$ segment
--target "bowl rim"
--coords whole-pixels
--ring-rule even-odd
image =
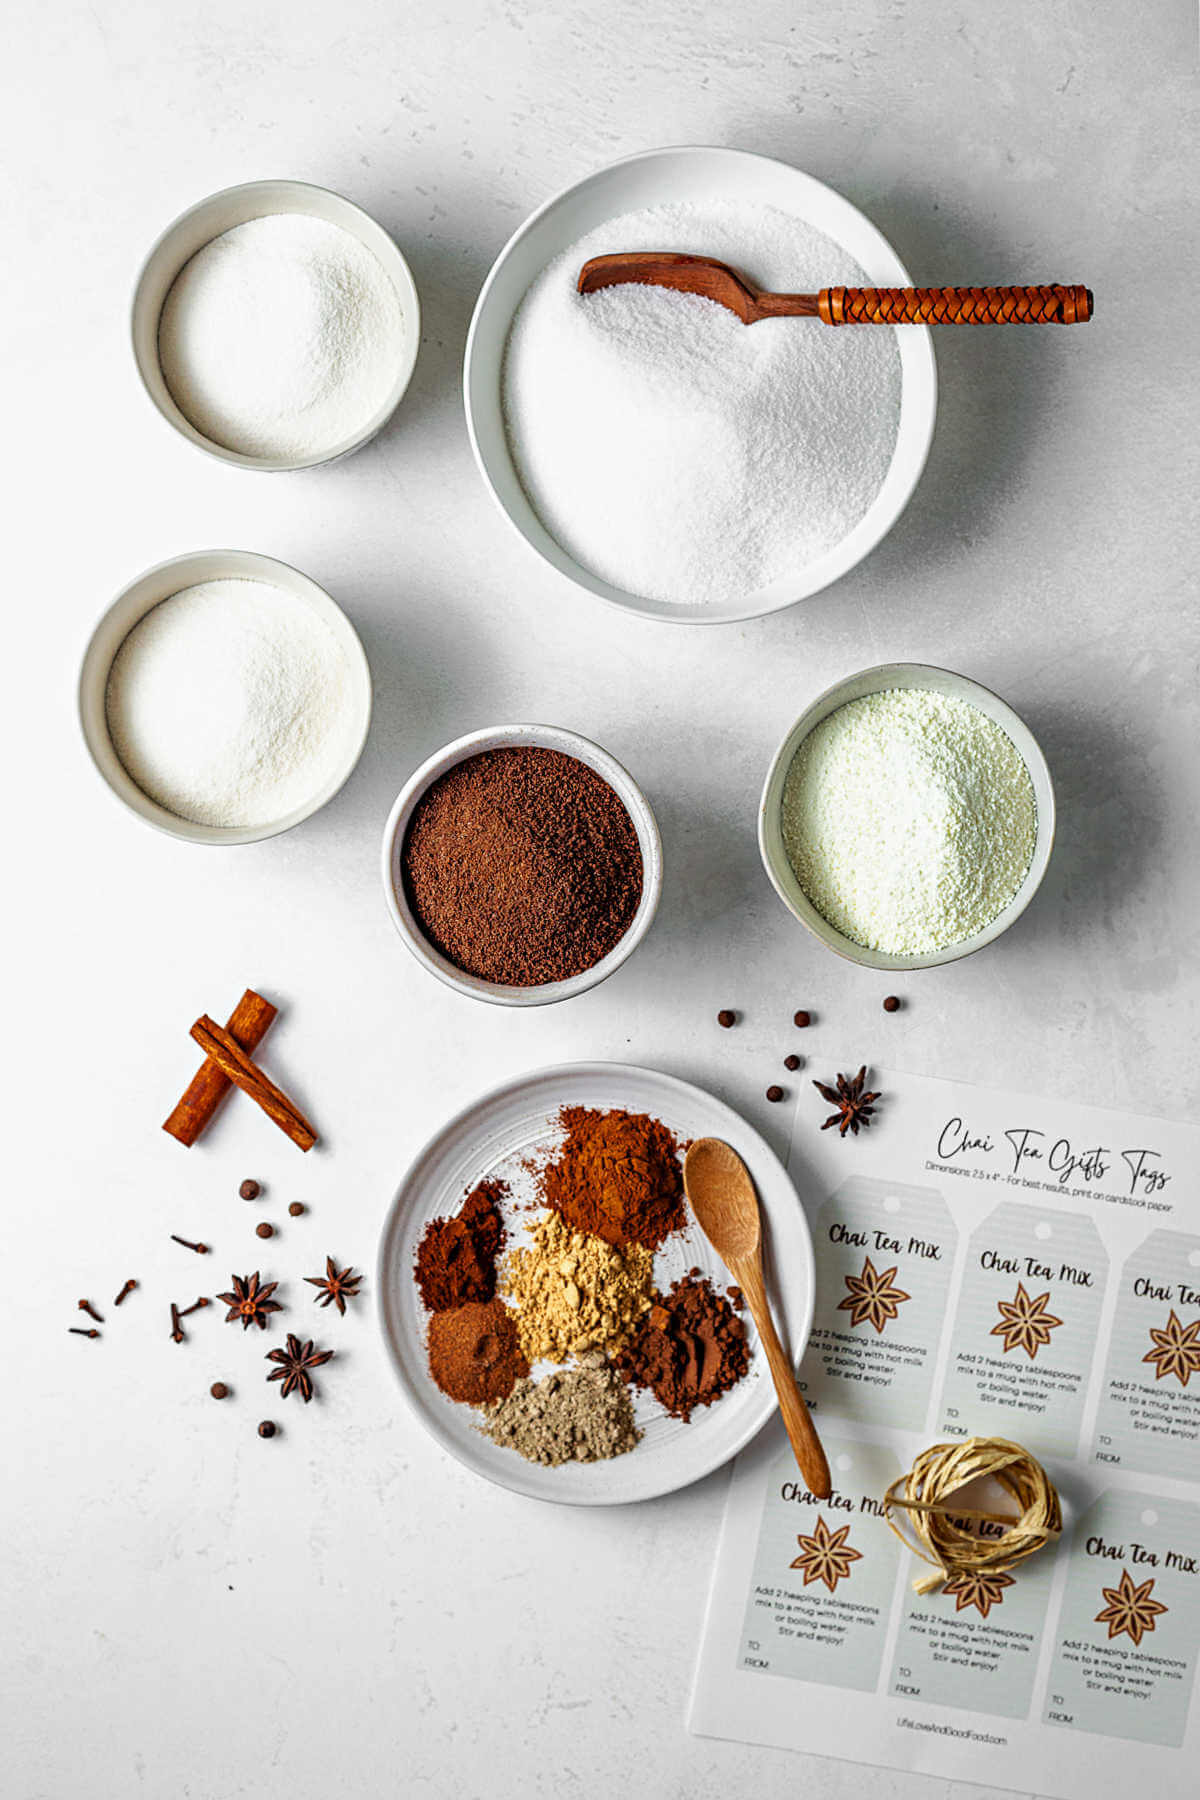
[[[349,456],[379,434],[394,415],[409,385],[419,353],[421,333],[421,304],[410,266],[391,234],[360,206],[337,191],[282,176],[239,183],[204,196],[182,211],[161,231],[145,255],[135,281],[130,309],[130,341],[141,386],[158,413],[186,440],[216,459],[234,466],[267,473],[284,473],[323,466]],[[279,212],[290,212],[323,219],[333,211],[339,223],[375,254],[395,286],[406,328],[395,379],[384,405],[349,439],[315,455],[291,458],[258,457],[229,448],[208,437],[191,422],[170,394],[158,355],[158,334],[162,308],[173,282],[192,256],[234,225]],[[172,246],[208,213],[216,216],[238,202],[276,201],[243,218],[216,225],[209,236],[175,260]],[[151,296],[152,285],[157,287],[160,260],[172,265],[155,306]]]
[[[914,662],[889,662],[856,671],[825,688],[797,717],[773,755],[760,796],[757,832],[760,858],[773,888],[790,912],[817,940],[849,962],[882,972],[908,973],[952,963],[978,952],[1004,934],[1024,912],[1039,889],[1051,857],[1058,822],[1052,775],[1043,751],[1025,721],[1000,695],[973,679],[937,665]],[[1011,901],[981,932],[939,950],[918,955],[889,954],[858,944],[828,922],[804,894],[783,848],[780,815],[783,787],[793,759],[801,743],[825,717],[857,698],[896,687],[929,689],[962,698],[990,717],[1008,736],[1027,767],[1034,790],[1037,819],[1034,847],[1026,874]]]
[[[384,827],[381,850],[381,873],[388,912],[405,946],[423,968],[453,990],[471,999],[501,1006],[528,1007],[553,1004],[577,996],[600,984],[624,964],[648,934],[658,908],[663,882],[663,851],[657,820],[644,793],[626,767],[594,741],[564,727],[535,723],[521,723],[480,728],[441,746],[418,766],[395,798]],[[525,988],[500,984],[463,972],[431,945],[412,912],[404,892],[400,860],[411,817],[420,799],[436,780],[457,765],[487,751],[525,745],[556,750],[584,763],[605,780],[625,806],[636,831],[643,864],[643,885],[638,907],[624,935],[606,956],[581,973],[565,980]]]
[[[295,567],[258,552],[229,549],[205,549],[181,554],[147,568],[119,592],[94,625],[81,659],[76,689],[77,716],[88,757],[112,794],[130,813],[169,837],[200,845],[231,846],[262,842],[300,825],[327,804],[346,783],[359,762],[370,729],[373,706],[372,676],[361,638],[346,613],[320,585]],[[191,586],[218,579],[260,579],[314,608],[330,627],[347,661],[351,708],[358,720],[346,755],[333,775],[308,801],[280,819],[259,827],[224,827],[205,825],[180,818],[147,795],[127,772],[116,751],[107,726],[106,701],[108,679],[115,656],[131,631],[156,605]]]
[[[782,159],[730,146],[678,144],[641,151],[618,159],[559,189],[526,217],[498,252],[479,292],[469,326],[463,361],[463,396],[468,436],[476,466],[493,502],[518,539],[572,584],[626,613],[671,623],[707,625],[744,621],[783,610],[813,596],[848,574],[877,547],[897,523],[920,483],[932,441],[937,415],[937,375],[932,336],[926,325],[907,327],[898,339],[904,372],[897,442],[886,477],[867,513],[841,543],[807,566],[809,571],[826,571],[813,580],[780,581],[730,604],[700,607],[652,600],[619,588],[590,572],[555,541],[525,498],[526,518],[517,519],[493,477],[490,457],[481,440],[475,393],[479,340],[493,294],[511,258],[550,213],[626,168],[681,157],[785,171],[799,186],[820,195],[821,205],[843,215],[870,243],[875,266],[866,271],[876,285],[911,286],[911,277],[888,239],[862,210],[835,188]],[[524,492],[507,448],[504,453],[515,487]],[[503,349],[496,370],[496,390],[502,390]],[[505,324],[505,345],[520,299]],[[896,474],[903,445],[905,474]]]

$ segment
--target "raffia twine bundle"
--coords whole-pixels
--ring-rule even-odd
[[[962,1442],[935,1445],[920,1454],[907,1474],[894,1481],[885,1494],[887,1524],[908,1548],[933,1567],[933,1572],[919,1577],[911,1583],[916,1593],[929,1593],[960,1573],[1007,1572],[1062,1534],[1062,1515],[1058,1493],[1042,1466],[1021,1445],[999,1438],[973,1437]],[[953,1496],[982,1477],[991,1477],[1013,1498],[1016,1513],[980,1511],[954,1504]],[[972,1527],[983,1521],[1007,1527],[1000,1536],[979,1537]],[[892,1515],[896,1507],[904,1510],[903,1527]]]

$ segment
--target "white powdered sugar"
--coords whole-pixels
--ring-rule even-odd
[[[222,579],[184,589],[154,607],[128,634],[111,665],[106,697],[107,724],[116,751],[130,778],[153,800],[181,819],[211,826],[254,828],[276,823],[311,800],[336,774],[348,747],[347,667],[343,652],[327,623],[304,601],[258,580]]]
[[[1032,782],[1024,761],[1005,732],[978,708],[956,697],[916,688],[885,690],[843,705],[817,725],[799,747],[785,781],[781,820],[785,848],[804,893],[827,921],[853,941],[880,952],[902,955],[928,954],[970,938],[990,924],[1012,900],[1024,879],[1035,847],[1037,817]]]
[[[195,254],[176,277],[161,311],[158,344],[162,373],[176,405],[200,432],[226,449],[265,459],[296,459],[334,452],[358,435],[386,405],[397,375],[406,325],[395,285],[376,256],[351,233],[325,221],[297,213],[257,217],[220,235]]]
[[[516,471],[543,525],[563,548],[588,570],[626,591],[660,601],[700,607],[740,598],[787,579],[842,542],[868,511],[887,474],[898,433],[901,391],[899,350],[893,328],[832,328],[814,319],[766,320],[748,327],[717,303],[655,287],[623,285],[580,297],[575,285],[582,262],[605,251],[654,249],[708,255],[729,263],[761,287],[810,293],[830,284],[862,284],[864,271],[830,239],[791,214],[765,207],[689,203],[640,211],[608,221],[550,264],[532,285],[515,316],[505,356],[502,401]]]

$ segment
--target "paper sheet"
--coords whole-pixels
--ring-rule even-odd
[[[870,1130],[853,1139],[820,1130],[822,1101],[799,1098],[789,1164],[813,1231],[818,1276],[814,1329],[799,1373],[829,1456],[835,1493],[819,1504],[808,1495],[777,1421],[737,1459],[688,1721],[692,1731],[1079,1800],[1129,1787],[1163,1800],[1194,1800],[1200,1705],[1193,1702],[1200,1637],[1200,1138],[1192,1126],[875,1069],[870,1082],[885,1095]],[[927,1569],[898,1542],[883,1517],[882,1493],[929,1443],[994,1434],[1019,1441],[1044,1462],[1064,1501],[1063,1539],[1003,1579],[918,1597],[910,1583]]]

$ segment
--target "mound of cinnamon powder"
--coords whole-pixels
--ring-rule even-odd
[[[667,1127],[653,1117],[614,1109],[604,1111],[571,1105],[560,1110],[559,1123],[567,1135],[558,1155],[540,1172],[539,1185],[545,1202],[579,1232],[590,1234],[620,1248],[636,1243],[654,1251],[670,1233],[682,1228],[686,1219],[679,1145]]]
[[[473,1303],[431,1315],[427,1344],[430,1372],[438,1387],[453,1400],[476,1406],[501,1400],[511,1393],[517,1381],[531,1372],[521,1349],[514,1314],[497,1299],[484,1304]]]
[[[414,811],[402,851],[402,874],[408,903],[430,943],[462,971],[498,984],[526,987],[564,980],[590,969],[614,949],[631,924],[643,894],[643,863],[636,830],[623,802],[605,780],[575,756],[525,744],[482,753],[456,765],[431,785]]]

